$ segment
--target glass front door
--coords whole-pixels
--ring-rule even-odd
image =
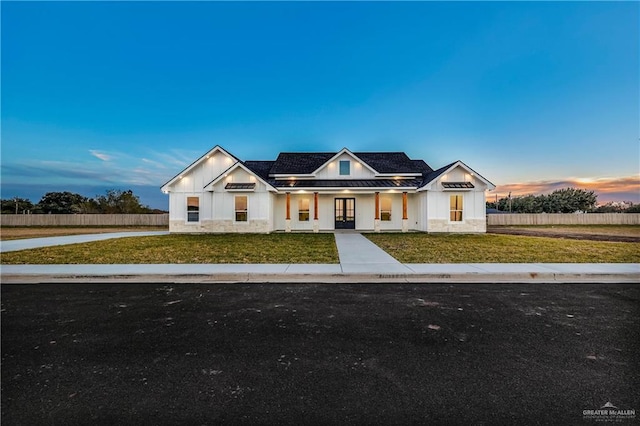
[[[355,229],[355,198],[335,198],[335,229]]]

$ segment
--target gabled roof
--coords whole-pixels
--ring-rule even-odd
[[[230,173],[234,171],[235,169],[240,168],[252,175],[255,175],[257,178],[259,180],[267,186],[267,190],[277,191],[275,187],[271,183],[249,168],[242,162],[238,161],[230,167],[224,171],[214,179],[210,182],[205,185],[203,189],[213,186]]]
[[[376,174],[379,172],[373,168],[368,164],[345,147],[330,158],[324,163],[312,172],[315,174],[319,172],[323,168],[336,159],[344,154],[346,154],[355,160],[362,163],[367,168],[373,173]]]
[[[477,173],[463,162],[458,160],[458,161],[449,164],[429,173],[424,175],[422,184],[418,190],[419,191],[431,188],[425,188],[428,186],[430,187],[432,182],[436,180],[436,179],[454,169],[454,168],[459,166],[466,170],[471,174],[476,177],[487,185],[489,189],[495,189],[495,185],[479,174]]]
[[[488,189],[495,189],[495,185],[474,171],[460,160],[435,170],[422,160],[412,160],[403,152],[362,152],[354,153],[345,148],[337,152],[290,152],[280,153],[275,161],[242,161],[217,145],[179,173],[161,187],[163,191],[217,151],[236,161],[232,165],[205,186],[209,188],[235,169],[241,168],[265,184],[270,192],[289,187],[302,188],[390,188],[396,187],[415,188],[419,191],[430,189],[436,179],[457,167],[461,167],[487,185]],[[377,175],[375,179],[310,179],[324,166],[345,153],[361,163]],[[306,179],[294,180],[275,180],[279,176],[300,176]],[[399,175],[403,175],[404,179],[395,179]],[[395,177],[387,180],[386,177]]]
[[[160,187],[164,191],[167,186],[171,185],[181,177],[196,167],[202,162],[218,151],[230,157],[236,161],[239,161],[239,159],[218,145],[215,145],[212,149],[196,160],[172,178],[167,182]]]
[[[280,175],[311,175],[316,172],[329,162],[343,153],[347,153],[361,161],[371,169],[374,173],[381,174],[396,174],[413,173],[415,174],[429,172],[433,170],[422,160],[412,160],[403,152],[360,152],[354,153],[345,148],[338,152],[292,152],[280,153],[274,162],[269,172],[269,176]]]

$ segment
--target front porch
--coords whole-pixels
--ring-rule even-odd
[[[406,232],[419,229],[419,222],[417,206],[420,194],[390,190],[361,193],[344,191],[330,193],[298,191],[275,195],[274,204],[274,231],[294,232],[298,231],[315,232],[350,230],[369,232],[391,231]]]

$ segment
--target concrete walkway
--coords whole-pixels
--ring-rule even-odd
[[[488,282],[495,283],[512,282],[640,282],[640,264],[580,263],[532,263],[504,264],[486,263],[464,264],[402,264],[360,234],[356,233],[336,233],[335,237],[340,259],[340,264],[126,264],[0,265],[2,283],[79,282],[294,282],[314,283],[335,282],[375,282]],[[125,237],[169,234],[164,231],[151,232],[131,232],[82,235],[6,241],[1,243],[2,252],[57,245],[78,243]]]
[[[335,240],[339,255],[340,263],[343,273],[367,273],[402,274],[411,273],[412,271],[365,237],[358,233],[335,233]]]
[[[50,237],[27,239],[23,239],[4,241],[0,241],[0,252],[8,252],[36,248],[81,243],[98,241],[117,238],[162,235],[168,235],[169,231],[141,231],[139,232],[122,232],[114,233],[88,234],[54,237]]]

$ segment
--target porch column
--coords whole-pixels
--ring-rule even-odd
[[[315,233],[319,232],[319,213],[318,211],[319,207],[318,196],[318,192],[314,192],[314,213],[313,232]]]
[[[380,205],[379,192],[375,192],[375,206],[374,227],[374,231],[376,232],[380,232]]]
[[[291,232],[291,227],[290,206],[290,192],[286,192],[286,213],[285,228],[285,232]]]
[[[407,232],[408,230],[408,215],[407,196],[407,192],[403,192],[402,195],[402,226],[402,232]]]

